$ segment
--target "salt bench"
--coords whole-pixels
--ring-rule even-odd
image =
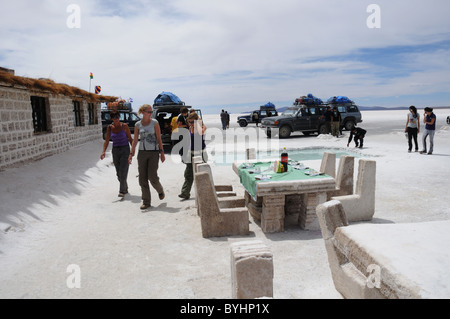
[[[273,297],[273,278],[274,274],[273,261],[273,255],[269,248],[261,240],[246,241],[231,243],[231,263],[232,285],[232,299],[249,299],[267,297]]]
[[[354,224],[349,226],[342,206],[339,201],[333,200],[318,206],[317,212],[327,252],[333,279],[336,289],[346,298],[388,298],[392,299],[403,298],[450,298],[450,252],[448,248],[450,227],[450,221],[441,221],[401,224]]]

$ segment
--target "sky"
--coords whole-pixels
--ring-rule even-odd
[[[96,85],[103,87],[101,94],[133,99],[134,109],[145,103],[152,104],[157,95],[164,91],[172,92],[188,105],[200,108],[204,114],[220,113],[221,108],[233,113],[253,110],[270,101],[278,107],[290,106],[296,98],[310,93],[324,100],[337,95],[347,96],[360,105],[391,107],[415,105],[420,106],[450,106],[450,0],[368,0],[302,0],[132,0],[126,1],[98,0],[0,0],[0,66],[15,70],[16,75],[37,78],[48,78],[93,92]],[[89,76],[92,71],[94,77],[91,82]]]

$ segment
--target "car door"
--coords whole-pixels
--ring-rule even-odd
[[[294,119],[294,130],[297,131],[307,130],[310,126],[309,127],[310,120],[310,116],[309,109],[307,108],[300,108],[296,115]]]
[[[317,129],[319,123],[320,111],[318,108],[314,107],[309,107],[310,118],[309,127],[311,129]]]

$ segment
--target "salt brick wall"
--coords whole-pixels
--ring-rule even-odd
[[[73,99],[69,97],[42,92],[31,92],[25,88],[13,88],[7,85],[3,87],[0,82],[0,171],[10,167],[16,167],[31,161],[39,160],[45,157],[60,153],[94,140],[100,139],[102,135],[100,103],[95,104],[97,112],[98,124],[88,126],[88,101],[81,99],[77,99],[81,104],[84,126],[74,128]],[[48,123],[48,133],[38,134],[34,133],[32,114],[31,96],[39,96],[47,98],[49,106]]]

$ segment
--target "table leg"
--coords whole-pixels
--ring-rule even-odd
[[[304,194],[304,201],[306,209],[301,212],[299,216],[299,224],[302,229],[309,230],[320,230],[320,226],[317,218],[316,211],[316,207],[321,204],[327,201],[327,192],[321,192],[319,193],[312,193]]]
[[[263,202],[261,220],[261,225],[263,232],[267,233],[280,232],[284,231],[285,205],[285,195],[275,195],[273,196],[263,196]]]

